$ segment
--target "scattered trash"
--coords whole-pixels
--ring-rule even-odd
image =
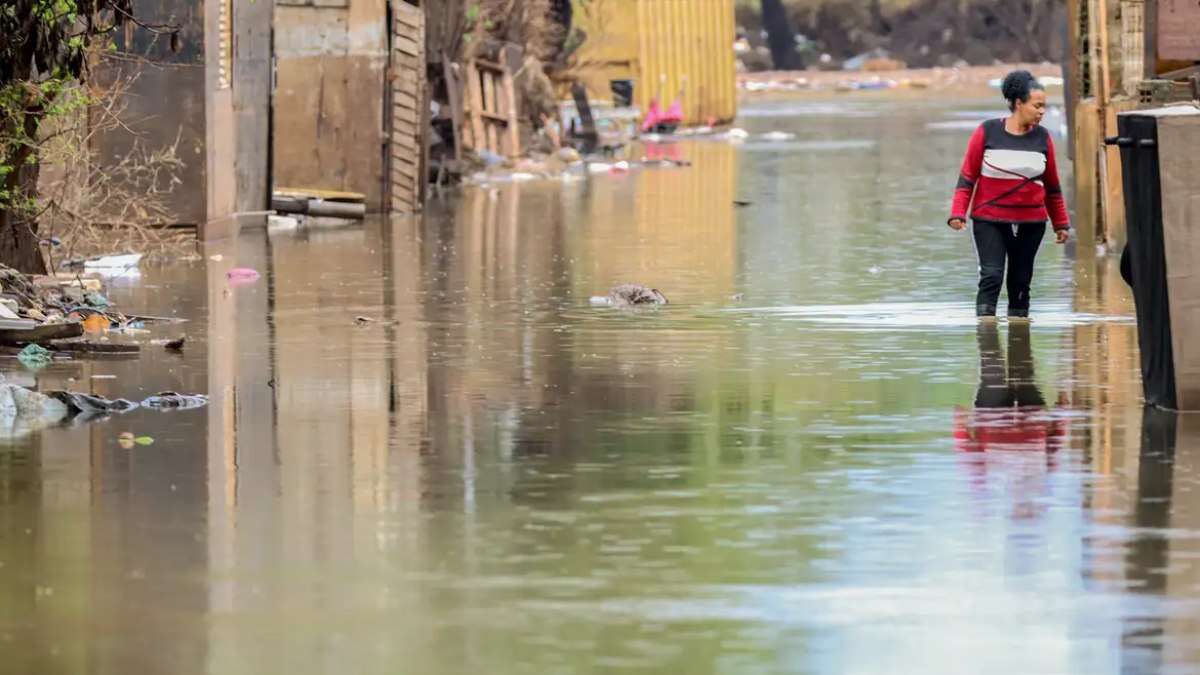
[[[744,140],[750,136],[749,132],[743,129],[734,127],[728,130],[725,134],[726,137],[732,140]]]
[[[0,318],[19,320],[21,317],[6,303],[0,303]]]
[[[599,306],[630,307],[630,306],[650,304],[655,305],[664,305],[669,303],[667,299],[659,290],[636,284],[622,284],[611,289],[607,297],[597,296],[590,299],[591,304]]]
[[[164,344],[164,348],[169,351],[182,352],[186,342],[186,336],[181,336],[180,338],[168,342]]]
[[[796,139],[796,134],[788,132],[775,131],[764,133],[761,137],[761,139],[767,141],[786,141]]]
[[[107,269],[120,269],[122,270],[138,266],[143,256],[140,252],[135,254],[112,255],[89,259],[83,261],[83,268],[88,269],[98,270]]]
[[[299,225],[299,219],[291,216],[275,215],[269,215],[267,221],[268,229],[275,230],[288,230],[297,228]]]
[[[30,343],[19,352],[17,357],[26,367],[35,368],[43,366],[51,362],[53,353],[34,343]]]
[[[84,330],[90,333],[97,333],[105,331],[111,326],[110,320],[104,315],[100,313],[95,313],[85,318],[82,322]]]
[[[625,173],[629,172],[630,168],[630,162],[622,160],[615,163],[610,167],[610,172],[615,173]]]
[[[484,149],[476,150],[476,153],[485,166],[490,167],[498,166],[504,163],[504,157],[496,153]]]
[[[235,268],[227,271],[227,277],[231,284],[235,285],[248,284],[252,283],[258,280],[260,276],[256,270],[249,268]]]
[[[744,298],[744,293],[737,293],[730,296],[730,300],[737,302],[741,302]]]
[[[68,410],[62,403],[38,392],[11,383],[0,383],[0,438],[17,438],[65,419],[68,415]]]
[[[65,391],[49,391],[44,394],[64,404],[70,414],[91,417],[113,413],[125,413],[138,407],[137,403],[124,399],[107,399],[100,396],[84,393]]]
[[[210,255],[209,260],[215,262],[220,262],[224,259],[222,254],[215,254],[211,256]]]
[[[122,432],[118,437],[118,442],[121,447],[125,449],[131,449],[137,446],[148,446],[154,444],[154,439],[149,436],[136,436],[130,432]]]
[[[878,266],[873,266],[867,269],[870,274],[875,275],[881,274],[885,270]]]
[[[39,429],[64,422],[92,422],[114,415],[127,413],[141,407],[162,411],[195,408],[207,405],[207,397],[166,392],[146,399],[142,404],[124,399],[108,399],[97,395],[66,391],[37,392],[15,384],[0,382],[0,438],[18,438]],[[147,436],[135,436],[129,433],[130,445],[151,445],[155,440]]]
[[[178,409],[191,409],[206,406],[209,399],[204,395],[191,395],[170,391],[166,391],[147,398],[141,402],[142,407],[159,410]]]
[[[103,295],[97,291],[92,291],[84,295],[83,301],[90,307],[101,310],[109,308],[111,305],[110,301]]]
[[[397,323],[396,321],[388,321],[376,319],[365,316],[357,316],[355,319],[355,323],[360,326],[373,325],[387,326]]]

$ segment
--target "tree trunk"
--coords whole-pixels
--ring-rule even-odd
[[[0,207],[0,263],[27,274],[47,274],[47,268],[39,244],[36,221],[33,214],[18,206],[16,209]],[[19,169],[5,177],[5,187],[9,194],[20,194],[18,205],[24,202],[33,200],[37,194],[37,185],[40,168],[39,164],[22,162]]]
[[[40,104],[26,105],[20,119],[21,129],[1,128],[0,133],[19,138],[24,138],[26,142],[18,145],[6,156],[2,158],[5,166],[16,168],[3,177],[5,193],[13,197],[8,205],[0,204],[0,263],[27,274],[47,274],[47,268],[39,244],[39,238],[37,234],[36,203],[40,167],[36,144],[44,107]]]
[[[778,70],[794,70],[802,67],[801,60],[795,49],[795,34],[785,8],[781,0],[761,0],[762,23],[767,35],[768,47],[771,53],[774,68]]]

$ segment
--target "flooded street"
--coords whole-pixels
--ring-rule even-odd
[[[432,205],[423,220],[368,221],[362,226],[270,232],[259,226],[205,249],[203,259],[112,281],[110,296],[124,310],[189,318],[143,339],[189,336],[181,356],[150,345],[138,360],[59,361],[35,373],[11,358],[0,362],[9,381],[139,400],[164,389],[209,394],[207,408],[165,414],[142,409],[94,423],[29,431],[6,427],[0,446],[0,673],[1087,673],[1200,673],[1200,419],[1142,411],[1132,300],[1112,258],[1096,267],[1094,251],[1043,244],[1033,287],[1033,323],[979,325],[974,317],[976,263],[970,238],[944,226],[965,139],[980,119],[1004,112],[993,104],[784,102],[743,108],[744,142],[699,140],[650,146],[648,155],[692,160],[693,166],[474,188]],[[671,299],[663,308],[627,311],[588,304],[618,282],[646,283]],[[259,270],[257,283],[231,287],[225,274],[236,266]],[[121,432],[154,438],[153,445],[122,448]]]

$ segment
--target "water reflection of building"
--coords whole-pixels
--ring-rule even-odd
[[[687,145],[685,155],[693,161],[693,167],[677,169],[645,169],[618,180],[593,180],[564,197],[563,215],[569,238],[568,251],[574,261],[576,297],[600,294],[618,282],[640,283],[661,289],[672,302],[713,303],[725,301],[733,291],[738,266],[736,221],[733,202],[737,185],[737,149],[730,143],[700,142]],[[670,147],[655,148],[666,154]]]
[[[1108,321],[1093,321],[1074,326],[1071,335],[1071,406],[1076,409],[1094,411],[1092,423],[1080,426],[1075,433],[1074,444],[1084,451],[1086,460],[1095,471],[1119,481],[1136,465],[1139,445],[1136,432],[1141,422],[1140,384],[1136,326]],[[1115,261],[1097,261],[1091,251],[1081,249],[1075,268],[1074,308],[1076,312],[1112,317],[1133,315],[1132,296],[1119,275]],[[1120,509],[1127,505],[1111,501],[1121,499],[1128,491],[1100,491],[1089,498],[1096,500],[1093,506],[1102,513]]]
[[[1133,528],[1125,549],[1123,587],[1130,592],[1121,642],[1122,672],[1163,672],[1200,661],[1200,645],[1195,638],[1200,627],[1200,621],[1192,607],[1200,581],[1200,549],[1193,537],[1184,535],[1200,529],[1200,509],[1187,487],[1200,471],[1196,461],[1200,450],[1200,422],[1192,416],[1146,408],[1141,428],[1141,443],[1137,461],[1135,502],[1127,526]]]

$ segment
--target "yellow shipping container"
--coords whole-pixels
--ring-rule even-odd
[[[733,44],[735,37],[734,0],[574,0],[573,23],[588,35],[577,55],[580,77],[594,99],[611,99],[610,83],[614,80],[632,80],[635,104],[644,112],[655,97],[665,109],[680,94],[687,125],[732,121],[736,114],[736,86]]]

